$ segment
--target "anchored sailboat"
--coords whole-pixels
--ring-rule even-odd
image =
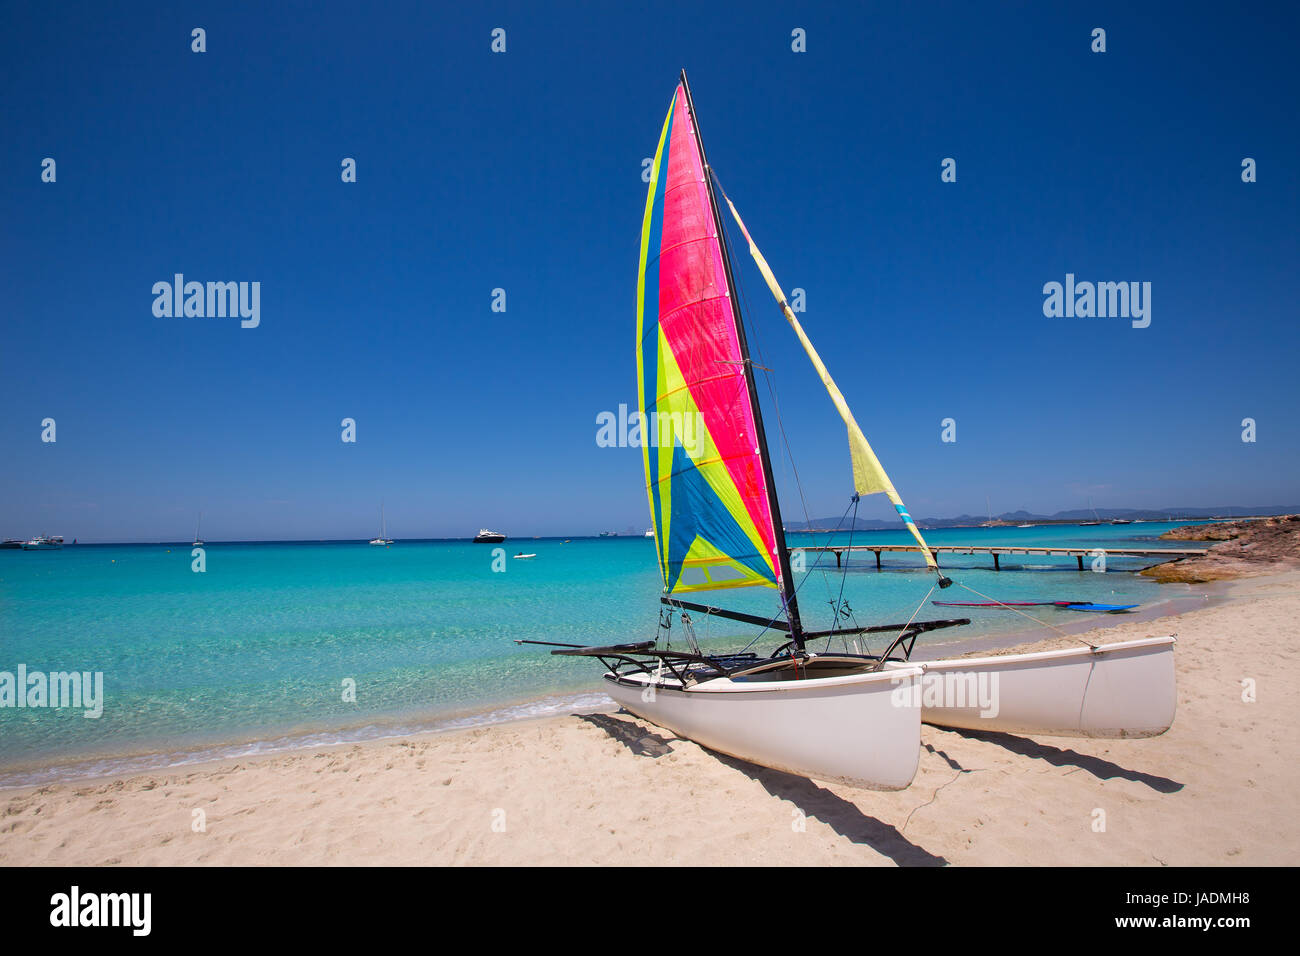
[[[1091,510],[1093,517],[1093,521],[1083,521],[1079,522],[1079,526],[1096,526],[1101,524],[1101,521],[1092,505],[1092,498],[1089,496],[1089,509]]]
[[[639,406],[643,421],[657,422],[658,442],[642,442],[648,500],[663,588],[659,641],[601,646],[557,645],[553,654],[596,657],[606,666],[605,689],[626,710],[712,749],[779,770],[876,789],[907,787],[918,765],[921,719],[964,727],[965,709],[950,715],[924,684],[930,665],[908,661],[920,633],[970,623],[964,618],[808,631],[801,619],[759,401],[718,201],[721,193],[778,305],[816,369],[847,428],[855,495],[885,493],[917,542],[939,589],[951,586],[858,425],[847,403],[786,301],[777,281],[706,161],[689,86],[683,71],[663,126],[653,161],[642,228],[637,313]],[[691,614],[712,615],[757,626],[787,640],[767,658],[745,649],[731,654],[704,654],[694,636]],[[765,585],[779,594],[779,608],[769,617],[684,600],[682,594]],[[1034,673],[1037,662],[1060,671],[1056,656],[1018,655],[1016,689],[1038,707],[1040,697],[1077,689],[1077,672],[1042,683]],[[893,639],[881,655],[860,654],[859,636],[884,633]],[[673,616],[678,614],[689,650],[670,649]],[[1044,719],[1051,729],[1068,732],[1068,720],[1053,712]],[[845,653],[829,653],[830,638],[844,639]],[[826,637],[828,650],[815,653],[808,643]],[[960,680],[971,669],[966,661],[956,661]],[[1076,733],[1082,707],[1073,699]]]
[[[386,531],[386,518],[384,512],[384,505],[381,501],[381,534],[375,539],[370,540],[369,544],[373,546],[387,546],[393,543],[392,539],[387,538]]]

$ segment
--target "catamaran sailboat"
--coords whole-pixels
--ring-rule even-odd
[[[982,729],[1113,735],[1160,733],[1173,718],[1172,638],[1011,657],[917,663],[909,659],[921,633],[969,623],[966,618],[807,630],[801,619],[758,395],[719,204],[721,193],[760,272],[819,375],[848,429],[855,495],[885,493],[917,542],[939,589],[951,586],[789,305],[773,274],[706,160],[690,90],[683,71],[663,126],[653,161],[642,228],[637,310],[639,410],[673,430],[672,440],[641,448],[662,584],[659,640],[601,646],[550,644],[553,654],[596,657],[605,667],[604,690],[630,713],[722,753],[787,772],[874,789],[907,787],[918,767],[921,720],[952,726],[976,726]],[[755,625],[784,643],[765,657],[745,648],[729,654],[704,653],[695,637],[691,614]],[[768,586],[780,595],[776,613],[764,616],[688,601],[683,596],[753,586]],[[995,675],[1000,682],[1000,723],[941,691]],[[861,652],[865,635],[888,635],[888,647],[878,656]],[[688,648],[674,650],[670,642],[674,614],[679,616]],[[694,444],[673,426],[695,422]],[[843,640],[845,653],[830,652],[831,640]]]
[[[381,502],[381,534],[375,539],[370,540],[369,544],[373,546],[387,546],[393,543],[392,539],[388,539],[386,533],[386,518],[384,512],[384,506]]]

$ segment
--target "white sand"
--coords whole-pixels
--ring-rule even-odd
[[[1175,632],[1179,709],[1172,730],[1157,739],[1107,741],[968,734],[923,727],[920,770],[910,789],[893,794],[822,784],[721,757],[625,714],[562,717],[448,734],[239,761],[89,784],[61,784],[0,795],[0,864],[892,864],[1295,864],[1300,862],[1300,785],[1294,737],[1300,723],[1300,573],[1237,581],[1232,603],[1171,618],[1125,624],[1094,635],[1104,642]],[[1243,702],[1243,677],[1256,681],[1257,703]],[[193,829],[195,809],[205,816],[205,832]],[[1105,832],[1094,830],[1098,810],[1105,812]]]

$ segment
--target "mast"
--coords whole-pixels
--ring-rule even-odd
[[[718,236],[734,323],[743,362],[743,369],[754,418],[761,462],[769,495],[769,504],[782,582],[782,597],[790,627],[790,634],[796,647],[803,649],[803,631],[797,607],[796,594],[770,457],[754,375],[721,218],[713,184],[712,172],[705,154],[700,127],[685,69],[681,73],[681,81],[695,132],[695,138],[705,176],[711,211]]]

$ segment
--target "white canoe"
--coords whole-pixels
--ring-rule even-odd
[[[1162,734],[1171,726],[1177,705],[1173,656],[1173,636],[1037,653],[890,664],[889,668],[923,668],[919,691],[923,721],[934,725],[983,731],[1102,738],[1147,737]]]
[[[904,667],[889,671],[797,680],[765,680],[718,678],[702,681],[684,691],[674,678],[657,679],[650,674],[605,675],[607,693],[631,713],[708,748],[753,763],[794,774],[871,789],[896,790],[909,786],[919,761],[921,711],[914,691],[921,669]]]

